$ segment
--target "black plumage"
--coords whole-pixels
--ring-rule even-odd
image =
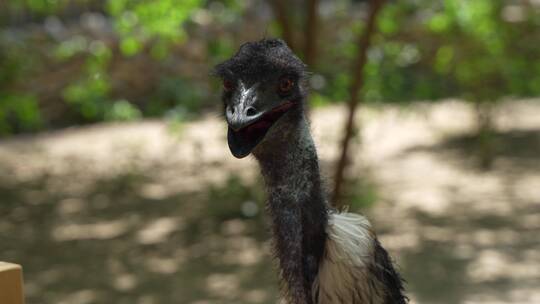
[[[260,41],[244,43],[233,57],[215,67],[215,74],[224,80],[223,105],[229,127],[228,134],[229,146],[233,155],[239,158],[252,154],[259,162],[269,196],[267,210],[271,218],[275,255],[279,262],[284,297],[292,304],[303,304],[406,303],[401,278],[394,268],[388,254],[380,244],[366,219],[360,215],[338,212],[329,207],[320,174],[317,152],[310,133],[309,123],[305,115],[308,73],[305,65],[287,46],[283,41],[276,39],[264,39]]]

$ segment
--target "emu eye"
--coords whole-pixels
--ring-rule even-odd
[[[235,85],[231,80],[224,80],[223,83],[223,89],[226,91],[232,91],[234,89]]]
[[[294,83],[293,80],[287,77],[285,77],[280,80],[278,89],[280,93],[286,93],[290,91],[293,87]]]

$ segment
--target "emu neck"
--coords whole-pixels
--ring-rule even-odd
[[[280,135],[274,135],[264,143],[263,149],[256,151],[255,155],[260,164],[262,173],[270,190],[278,190],[274,188],[286,186],[289,191],[300,192],[304,192],[306,186],[313,186],[314,183],[320,182],[317,153],[309,130],[309,126],[304,117],[298,121],[289,123],[286,127],[284,126],[274,132]],[[311,178],[307,178],[307,174]]]
[[[317,154],[309,129],[309,125],[302,112],[298,113],[293,112],[282,118],[279,125],[253,154],[259,162],[269,195],[268,210],[272,219],[272,223],[275,251],[280,263],[282,277],[287,287],[287,293],[292,303],[311,304],[311,287],[317,274],[319,263],[323,255],[326,237],[327,207],[325,196],[321,184]]]
[[[309,125],[303,113],[290,113],[289,117],[283,117],[288,121],[274,131],[270,139],[263,143],[262,148],[253,152],[259,162],[269,195],[270,202],[270,208],[281,207],[293,207],[291,206],[281,206],[279,202],[289,199],[297,203],[306,200],[312,206],[326,204],[321,182],[317,152],[309,129]]]

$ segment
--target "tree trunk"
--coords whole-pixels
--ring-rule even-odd
[[[307,0],[307,10],[308,14],[306,18],[306,22],[305,27],[306,33],[304,43],[304,61],[312,71],[316,62],[317,48],[317,40],[316,34],[318,27],[318,0]]]
[[[486,102],[475,102],[475,109],[478,126],[477,133],[477,150],[479,158],[479,164],[481,169],[485,170],[489,170],[492,168],[495,158],[495,128],[493,120],[493,104]]]
[[[334,188],[332,200],[334,206],[339,207],[342,194],[343,188],[345,170],[349,162],[348,155],[350,143],[355,127],[354,119],[359,101],[359,95],[364,83],[364,67],[367,61],[367,52],[369,48],[372,36],[375,30],[376,19],[384,3],[384,0],[372,0],[368,18],[365,29],[360,35],[358,39],[358,53],[353,67],[352,76],[352,82],[350,86],[348,106],[348,114],[344,129],[344,135],[341,144],[341,153],[337,163],[334,184]]]
[[[285,0],[270,0],[270,3],[273,10],[274,15],[280,26],[283,38],[289,47],[294,52],[296,52],[296,47],[294,39],[294,36]]]

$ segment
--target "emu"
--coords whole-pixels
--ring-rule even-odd
[[[267,208],[272,224],[274,254],[279,263],[282,295],[290,304],[373,304],[407,303],[401,277],[396,271],[387,252],[380,244],[367,219],[360,215],[335,210],[330,207],[322,184],[317,154],[305,113],[307,90],[307,68],[281,39],[264,39],[243,44],[235,55],[215,67],[215,74],[223,80],[222,100],[228,128],[227,137],[230,150],[235,157],[242,158],[252,154],[259,163],[269,197]]]

